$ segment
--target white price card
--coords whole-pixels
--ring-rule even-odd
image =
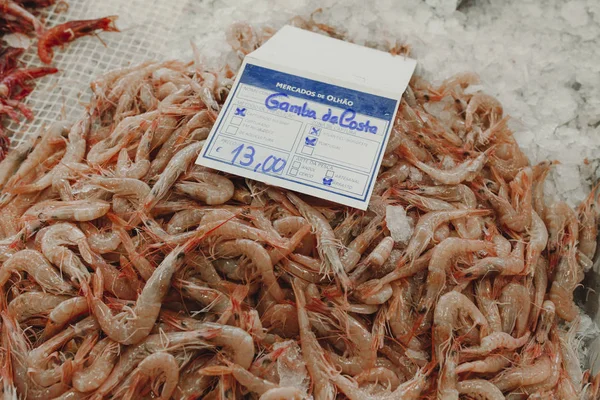
[[[363,210],[367,208],[401,96],[406,88],[416,65],[415,60],[352,44],[289,26],[285,26],[257,50],[247,55],[229,95],[196,163],[212,168],[332,201]]]

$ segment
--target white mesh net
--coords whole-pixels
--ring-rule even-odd
[[[150,59],[162,59],[161,55],[166,53],[167,39],[173,27],[180,17],[186,3],[182,1],[140,0],[70,0],[68,10],[64,11],[64,6],[59,4],[44,10],[41,16],[49,27],[71,20],[90,19],[113,15],[118,15],[117,25],[121,33],[100,33],[98,37],[90,36],[81,38],[62,48],[56,48],[52,65],[59,69],[59,73],[34,81],[35,89],[24,102],[35,113],[32,121],[11,122],[6,126],[11,138],[11,147],[15,147],[27,137],[53,121],[60,120],[75,121],[89,99],[89,83],[96,77],[110,70]],[[36,46],[31,46],[20,59],[28,67],[41,66]]]

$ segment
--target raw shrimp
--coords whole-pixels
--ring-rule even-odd
[[[552,372],[552,360],[546,355],[542,355],[533,362],[533,364],[529,365],[514,366],[505,370],[489,381],[504,392],[516,389],[517,388],[542,382],[549,378]]]
[[[339,309],[335,309],[331,312],[340,325],[344,329],[347,336],[347,340],[352,344],[352,348],[351,352],[356,356],[352,358],[364,369],[375,367],[375,361],[377,357],[377,348],[372,345],[373,341],[371,333],[358,321],[350,315],[340,312]]]
[[[383,173],[379,175],[377,180],[374,186],[373,192],[381,194],[390,188],[394,185],[404,182],[409,176],[410,165],[405,162],[398,162],[392,167]],[[390,145],[391,139],[386,149],[386,152]]]
[[[531,304],[529,290],[524,286],[518,283],[513,282],[505,286],[502,291],[498,300],[503,332],[510,334],[514,331],[518,338],[525,334],[528,327],[529,317]]]
[[[452,347],[446,355],[445,359],[440,368],[437,387],[437,396],[441,399],[458,399],[459,394],[457,388],[458,378],[458,374],[456,373],[456,369],[458,361],[458,351]]]
[[[83,200],[61,201],[48,200],[39,203],[27,210],[21,219],[27,220],[52,221],[91,221],[101,217],[109,211],[110,207],[110,203],[100,200]]]
[[[394,240],[389,236],[382,239],[368,256],[359,263],[357,267],[350,276],[350,278],[354,283],[361,279],[365,272],[375,269],[378,269],[382,267],[390,257],[392,253],[394,245]]]
[[[542,252],[546,247],[548,239],[548,231],[543,221],[534,210],[532,213],[532,221],[529,233],[530,238],[527,247],[525,258],[525,268],[530,275],[536,267],[539,258]]]
[[[213,205],[222,204],[228,201],[233,196],[234,188],[233,183],[228,179],[221,175],[206,171],[196,172],[185,175],[185,180],[175,184],[175,190],[191,197],[202,201],[208,205]],[[193,183],[190,179],[194,179]]]
[[[267,291],[279,302],[284,300],[285,296],[278,282],[273,270],[273,265],[267,252],[261,245],[253,241],[245,239],[238,239],[238,240],[226,242],[217,245],[215,250],[217,254],[226,257],[244,255],[250,258],[260,273],[263,282],[266,286]]]
[[[548,297],[556,305],[556,314],[561,318],[567,321],[572,321],[578,316],[578,309],[573,300],[573,291],[578,282],[578,268],[575,253],[576,248],[572,247],[571,249],[567,249],[562,256],[557,266],[554,279]]]
[[[467,297],[460,293],[453,291],[441,296],[434,310],[433,329],[433,338],[435,355],[440,365],[444,363],[444,348],[450,345],[449,341],[451,340],[453,330],[458,328],[459,315],[468,315],[475,325],[479,325],[481,333],[488,330],[488,323],[484,316],[479,310]]]
[[[47,387],[42,387],[34,382],[28,372],[28,366],[26,358],[30,351],[30,347],[26,338],[23,332],[14,319],[7,315],[6,312],[2,312],[2,325],[3,343],[7,343],[11,346],[9,354],[14,384],[18,393],[26,393],[28,399],[37,400],[45,400],[59,396],[68,390],[68,386],[60,382]]]
[[[407,147],[401,146],[399,149],[408,161],[435,180],[443,184],[450,185],[457,185],[465,181],[471,181],[477,177],[488,160],[488,153],[484,152],[480,154],[475,158],[469,159],[453,168],[445,170],[438,169],[427,164],[421,161],[414,156]]]
[[[549,206],[544,217],[548,232],[549,237],[548,248],[551,252],[556,252],[563,242],[565,235],[569,234],[568,241],[573,244],[577,241],[579,232],[579,225],[577,216],[571,207],[564,202],[557,202]]]
[[[345,218],[335,227],[334,232],[335,237],[344,245],[349,244],[352,239],[352,233],[356,227],[361,225],[362,217],[360,213],[355,211],[353,212],[349,212],[344,215]]]
[[[428,312],[446,285],[446,275],[456,257],[473,253],[485,251],[489,252],[493,250],[492,244],[481,240],[471,240],[455,238],[447,238],[434,248],[430,262],[429,262],[426,286],[427,293],[422,297],[417,309],[419,313],[423,314]]]
[[[97,400],[101,399],[109,394],[114,388],[118,386],[122,379],[126,377],[144,358],[153,353],[161,351],[174,351],[178,349],[185,348],[189,350],[196,349],[208,349],[212,347],[202,339],[219,334],[213,328],[204,328],[203,329],[180,332],[168,332],[146,336],[140,343],[128,347],[119,358],[116,364],[108,376],[94,393],[91,398]]]
[[[391,370],[384,367],[377,367],[362,372],[355,376],[356,381],[360,384],[366,382],[372,382],[382,384],[392,390],[396,389],[400,382],[398,378],[395,373]]]
[[[17,187],[17,184],[33,171],[37,167],[51,156],[56,150],[58,146],[64,144],[63,139],[68,134],[70,126],[69,124],[62,122],[55,122],[50,125],[42,135],[41,139],[35,145],[24,161],[20,165],[16,172],[8,180],[5,186],[7,188]]]
[[[39,251],[25,249],[18,252],[13,255],[5,262],[0,266],[0,287],[4,286],[9,279],[12,273],[25,272],[33,277],[40,286],[51,293],[60,294],[72,294],[74,290],[73,286],[65,281],[59,273]]]
[[[206,139],[212,125],[212,121],[207,110],[202,110],[194,115],[183,125],[176,130],[165,142],[161,147],[151,164],[148,174],[150,176],[158,175],[162,172],[171,158],[180,150],[188,145],[193,141],[198,141]]]
[[[381,217],[377,217],[372,220],[356,238],[350,242],[346,249],[341,261],[344,266],[344,269],[348,272],[354,269],[362,256],[362,254],[378,235],[382,234],[384,221]]]
[[[517,242],[509,256],[505,258],[503,257],[488,257],[478,260],[470,267],[460,271],[459,275],[469,279],[473,279],[479,277],[484,276],[490,273],[496,273],[500,275],[521,275],[525,273],[524,256],[524,252],[525,246],[523,242]]]
[[[42,137],[33,135],[30,139],[25,141],[9,152],[5,158],[0,163],[0,189],[2,189],[11,177],[20,167],[22,163],[26,160],[30,153],[36,149],[36,146]]]
[[[246,369],[236,364],[231,364],[226,366],[213,366],[204,368],[201,373],[209,375],[221,375],[230,374],[243,386],[249,391],[261,395],[272,389],[278,388],[278,386],[273,383],[256,376]]]
[[[14,189],[14,193],[23,193],[40,191],[52,185],[60,194],[63,200],[73,200],[73,197],[67,199],[63,197],[70,193],[70,187],[67,179],[74,168],[74,165],[81,162],[85,154],[87,142],[86,139],[91,126],[91,117],[87,115],[71,127],[68,134],[66,151],[58,165],[54,168],[46,173],[43,177],[31,184],[21,185]]]
[[[157,181],[152,188],[151,192],[147,195],[143,203],[143,209],[147,211],[151,210],[167,193],[181,174],[185,172],[189,166],[196,158],[204,145],[204,141],[200,141],[189,145],[176,154],[169,162],[164,171],[162,172]]]
[[[493,354],[495,355],[490,355],[483,359],[478,360],[461,364],[457,366],[456,371],[459,375],[466,372],[478,373],[483,374],[491,373],[495,373],[505,369],[511,365],[511,358],[503,354]]]
[[[115,15],[94,20],[69,21],[65,23],[56,26],[40,34],[38,45],[38,55],[42,61],[47,64],[52,63],[53,53],[52,47],[58,46],[72,41],[79,37],[92,34],[99,30],[116,32],[120,31],[115,27],[114,22],[117,18]]]
[[[119,227],[115,227],[115,229],[119,234],[121,241],[123,247],[127,253],[130,262],[135,268],[144,281],[149,280],[153,273],[155,269],[154,265],[146,258],[139,254],[134,243],[132,239],[123,228]]]
[[[542,304],[544,301],[548,284],[548,262],[542,255],[538,260],[536,264],[533,278],[534,292],[532,303],[531,311],[529,319],[532,324],[532,329],[536,328],[538,319],[540,312],[543,307]]]
[[[306,300],[303,285],[296,277],[293,282],[293,286],[296,302],[300,332],[300,337],[303,357],[314,386],[314,392],[315,399],[324,400],[335,398],[335,389],[331,383],[327,373],[331,368],[317,339],[311,329],[311,325],[308,314],[306,310]],[[310,221],[312,219],[308,216],[304,216]],[[289,198],[296,203],[295,198]]]
[[[406,338],[410,336],[413,320],[411,313],[412,303],[412,298],[414,290],[409,280],[404,279],[392,283],[393,295],[390,301],[387,316],[389,326],[395,338],[403,343],[408,341]],[[410,342],[407,346],[412,347]]]
[[[115,178],[99,177],[91,177],[88,181],[91,185],[96,185],[114,193],[114,195],[120,198],[125,198],[132,202],[135,209],[139,208],[141,206],[142,202],[148,195],[150,191],[150,187],[145,182],[132,178]]]
[[[85,335],[98,329],[98,324],[93,318],[89,317],[69,327],[29,352],[25,359],[28,369],[28,373],[33,381],[42,386],[48,387],[61,381],[63,374],[68,373],[64,370],[71,368],[71,361],[67,361],[60,366],[52,368],[48,368],[48,362],[50,355],[62,347],[68,341],[77,336]]]
[[[96,143],[90,148],[86,157],[88,163],[95,166],[99,166],[107,162],[112,158],[119,153],[121,149],[126,147],[134,138],[141,136],[139,132],[144,131],[152,125],[153,121],[157,119],[160,115],[158,111],[151,111],[143,114],[128,117],[119,122],[110,135],[104,139]]]
[[[187,280],[178,280],[173,282],[174,287],[180,289],[183,296],[193,299],[205,306],[209,310],[221,314],[222,320],[225,313],[232,308],[232,304],[230,300],[226,295],[215,289]]]
[[[81,367],[74,371],[72,379],[73,388],[82,393],[90,392],[96,389],[107,379],[117,360],[120,350],[120,345],[109,338],[104,338],[93,347],[86,360],[79,361],[76,354],[75,361],[81,362]]]
[[[94,282],[94,290],[87,289],[87,297],[91,311],[96,317],[103,331],[112,339],[123,344],[135,344],[144,339],[151,331],[158,316],[163,299],[167,292],[173,275],[179,266],[183,264],[186,246],[179,246],[170,252],[156,269],[145,285],[134,306],[117,315],[113,315],[110,309],[101,299],[102,287],[97,277]]]
[[[460,394],[467,395],[475,399],[496,400],[501,400],[506,399],[501,390],[493,384],[486,380],[482,379],[474,379],[462,381],[457,384],[457,389]]]
[[[496,99],[491,96],[478,91],[477,93],[472,96],[465,111],[465,127],[468,131],[471,129],[474,119],[475,113],[480,110],[484,110],[482,115],[487,115],[492,126],[497,121],[502,118],[503,110],[502,106]]]
[[[599,207],[598,202],[594,196],[597,188],[594,188],[586,200],[579,206],[578,213],[579,222],[578,249],[588,260],[593,260],[596,252],[598,233],[598,226],[600,213],[598,207]]]
[[[65,300],[54,307],[48,315],[48,319],[42,337],[44,339],[53,337],[59,332],[72,320],[82,315],[88,314],[89,310],[86,298],[84,297],[72,297],[72,298]]]
[[[523,232],[531,225],[532,213],[526,210],[516,210],[508,200],[492,193],[485,185],[482,190],[478,191],[488,200],[499,216],[499,221],[504,225],[515,232]]]
[[[214,380],[213,376],[208,376],[201,373],[202,368],[216,363],[216,357],[201,355],[200,356],[191,361],[188,365],[184,366],[180,372],[180,376],[178,384],[172,397],[177,400],[186,400],[200,398],[211,386]]]
[[[151,148],[154,132],[157,128],[159,119],[156,119],[146,130],[142,136],[136,150],[135,161],[132,163],[129,158],[127,150],[124,148],[120,150],[118,158],[117,167],[118,175],[128,178],[139,179],[143,178],[148,173],[151,164],[150,159]]]
[[[58,305],[69,298],[69,297],[61,295],[57,295],[41,292],[26,292],[14,298],[8,305],[7,311],[10,316],[14,317],[17,322],[23,322],[33,317],[43,315],[47,315]]]
[[[336,239],[330,225],[321,213],[303,201],[299,197],[289,192],[287,195],[290,201],[294,204],[305,219],[311,224],[318,243],[317,248],[323,261],[344,289],[349,288],[351,284],[350,280],[341,261],[336,245]]]
[[[487,210],[455,210],[451,211],[441,211],[431,212],[424,215],[419,219],[412,236],[403,256],[403,261],[409,261],[414,262],[415,259],[420,256],[427,247],[432,239],[436,229],[442,224],[458,218],[464,218],[470,216],[480,216],[489,214]]]
[[[559,362],[561,361],[564,366],[564,370],[567,374],[569,379],[576,390],[581,392],[583,380],[583,372],[580,365],[576,348],[573,342],[576,340],[575,335],[575,330],[573,329],[567,332],[561,331],[557,332],[553,330],[551,338],[556,348],[557,338],[560,352],[560,354],[555,355],[560,357]],[[560,365],[555,365],[555,373],[560,373]]]
[[[75,282],[79,282],[82,280],[89,281],[90,274],[87,268],[76,254],[66,247],[68,245],[77,245],[83,259],[88,263],[92,262],[93,257],[85,236],[76,226],[68,223],[60,223],[50,226],[45,232],[41,244],[42,252],[47,259],[55,265]]]
[[[207,214],[206,210],[198,208],[199,209],[188,209],[180,211],[174,214],[166,226],[166,231],[171,235],[182,233],[186,231],[191,227],[198,225],[201,221],[203,217]]]
[[[499,349],[506,350],[514,350],[523,346],[528,342],[530,335],[529,331],[519,338],[513,338],[510,334],[503,332],[493,332],[481,339],[481,344],[478,346],[462,349],[463,354],[480,356],[485,355]]]
[[[542,218],[545,216],[546,206],[544,196],[544,183],[547,176],[551,169],[553,163],[549,161],[544,161],[532,167],[532,178],[533,184],[532,199],[534,211]]]
[[[170,399],[177,385],[179,378],[179,364],[174,356],[166,352],[157,352],[149,355],[140,362],[136,368],[121,385],[121,388],[114,391],[114,396],[125,399],[132,399],[139,398],[138,390],[140,386],[149,383],[150,387],[158,388],[159,381],[152,382],[155,379],[164,380],[159,394],[156,390],[153,390],[156,399],[165,400]]]
[[[492,291],[492,286],[490,278],[483,278],[475,283],[476,303],[488,321],[491,332],[497,332],[502,331],[502,323],[499,309],[496,300]]]
[[[255,355],[254,348],[254,341],[251,335],[243,329],[237,327],[215,323],[198,321],[192,318],[184,318],[174,322],[177,327],[181,329],[194,331],[201,335],[202,339],[211,345],[224,347],[231,355],[232,361],[245,369],[249,368]]]

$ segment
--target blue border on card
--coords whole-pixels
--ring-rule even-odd
[[[298,76],[285,73],[251,64],[247,64],[239,82],[268,90],[287,94],[291,96],[313,101],[333,107],[345,109],[351,109],[358,113],[386,120],[390,120],[394,113],[397,101],[392,99],[362,92]],[[321,98],[293,91],[289,91],[277,87],[277,83],[288,85],[317,94],[323,94],[326,98]],[[334,102],[326,99],[330,95],[340,99],[345,99],[352,102],[352,106]]]

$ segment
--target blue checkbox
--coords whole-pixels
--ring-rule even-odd
[[[305,140],[305,145],[308,146],[315,146],[317,142],[317,138],[306,137]]]

